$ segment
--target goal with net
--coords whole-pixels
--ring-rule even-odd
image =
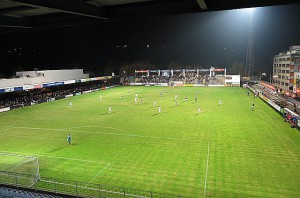
[[[1,153],[0,151],[0,169],[2,177],[8,177],[13,174],[19,178],[18,182],[23,185],[31,185],[38,181],[40,179],[39,168],[39,162],[37,157],[16,154],[6,153]]]

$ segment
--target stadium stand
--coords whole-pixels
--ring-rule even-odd
[[[226,69],[217,69],[213,67],[209,69],[180,69],[158,70],[135,70],[134,74],[123,76],[123,80],[122,83],[126,85],[131,84],[129,85],[134,85],[135,82],[137,86],[138,85],[159,85],[163,84],[174,85],[185,85],[183,84],[202,86],[222,86],[226,85]],[[233,84],[237,85],[240,86],[240,82],[239,77],[237,81],[236,79]],[[129,71],[124,73],[129,74]]]
[[[100,81],[90,81],[92,82],[79,83],[66,85],[49,87],[40,89],[35,89],[23,91],[12,92],[4,93],[0,94],[0,108],[10,107],[13,108],[18,108],[31,105],[32,104],[36,104],[44,102],[48,102],[54,99],[55,100],[63,98],[68,95],[73,95],[80,94],[86,91],[100,89],[104,87],[115,85],[113,83]]]
[[[0,197],[3,198],[62,198],[61,196],[45,194],[45,193],[32,192],[27,190],[13,188],[6,186],[0,186]]]
[[[269,86],[265,86],[265,83],[261,83],[259,84],[255,84],[251,86],[251,90],[253,91],[255,95],[259,95],[262,99],[268,103],[276,109],[282,114],[284,121],[289,123],[290,124],[292,128],[299,127],[300,123],[298,121],[300,117],[297,112],[300,112],[300,105],[299,101],[296,100],[278,92],[274,89],[270,88]]]

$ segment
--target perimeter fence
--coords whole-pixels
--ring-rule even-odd
[[[4,184],[13,186],[18,187],[26,188],[30,190],[39,190],[51,193],[59,194],[63,194],[70,195],[78,197],[118,198],[181,198],[186,198],[185,196],[168,194],[161,193],[142,190],[120,187],[116,187],[103,184],[95,184],[83,182],[61,179],[57,178],[41,177],[39,180],[28,185],[28,181],[32,181],[32,175],[23,174],[11,172],[4,171],[0,171],[0,184]]]

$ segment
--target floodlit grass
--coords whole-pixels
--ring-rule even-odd
[[[242,88],[224,87],[175,87],[119,87],[66,99],[15,110],[0,114],[0,152],[5,152],[36,156],[39,158],[41,176],[76,180],[89,183],[101,183],[116,186],[155,191],[163,193],[178,194],[190,197],[235,197],[300,197],[300,134],[298,130],[290,127],[278,113],[258,98],[254,99],[252,95],[246,96],[247,90]],[[72,145],[68,146],[66,141],[68,132],[72,134]],[[135,93],[143,102],[134,103]],[[174,94],[178,94],[178,106],[175,106]],[[254,101],[256,110],[251,111],[251,105]],[[111,104],[113,113],[108,114],[108,108]],[[162,106],[162,113],[158,113],[158,105]],[[218,106],[219,98],[224,103]],[[202,112],[197,114],[198,105]],[[155,99],[157,107],[152,107]],[[69,101],[74,105],[69,109]],[[98,99],[102,94],[103,100]],[[195,95],[198,89],[200,94]],[[162,93],[165,88],[167,93]],[[123,93],[125,98],[120,98]],[[194,102],[197,95],[198,101]],[[184,101],[187,96],[189,101]]]

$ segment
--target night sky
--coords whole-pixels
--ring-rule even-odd
[[[118,21],[103,22],[67,27],[61,27],[54,29],[33,30],[14,33],[0,34],[0,77],[13,75],[16,70],[51,69],[82,68],[86,71],[92,72],[97,76],[106,74],[112,71],[118,73],[120,66],[139,60],[147,61],[161,69],[165,68],[171,61],[183,65],[199,66],[206,68],[213,66],[219,68],[228,68],[235,62],[245,63],[249,23],[249,11],[237,10],[222,11],[169,16],[159,16]],[[264,72],[268,73],[272,72],[272,63],[274,55],[287,49],[292,45],[300,45],[300,3],[291,5],[277,6],[256,8],[253,13],[254,63],[256,73]]]

